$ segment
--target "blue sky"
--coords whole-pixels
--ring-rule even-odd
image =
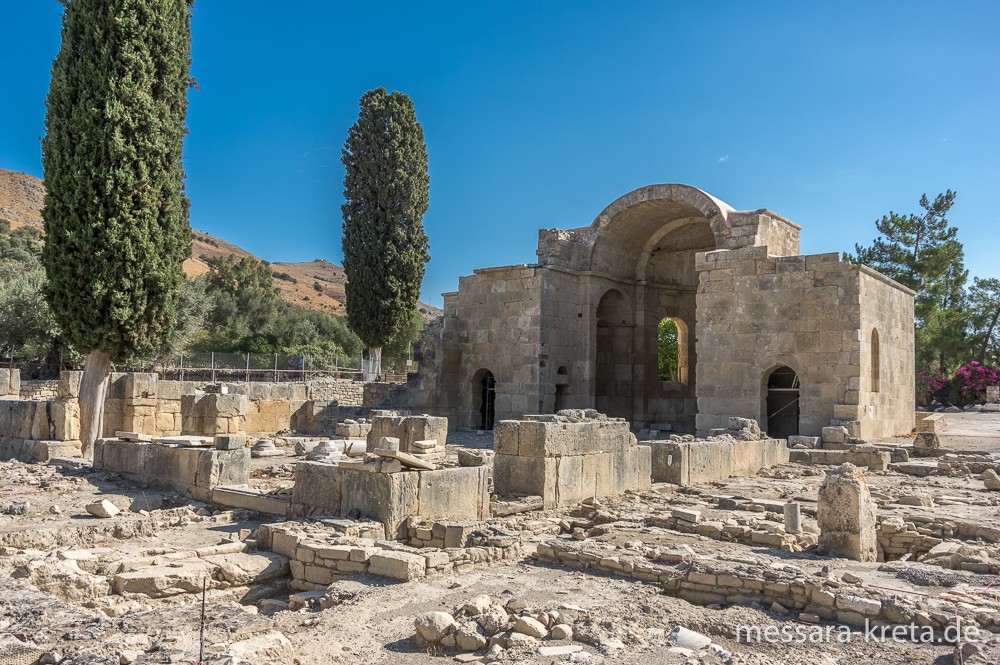
[[[972,275],[1000,277],[996,238],[1000,214],[993,201],[1000,188],[1000,2],[877,2],[382,2],[197,0],[193,21],[193,68],[200,89],[191,92],[185,158],[192,227],[223,237],[270,261],[340,260],[341,148],[365,89],[381,86],[411,95],[424,128],[430,161],[430,207],[425,219],[432,255],[423,287],[424,300],[440,306],[440,292],[457,289],[457,277],[479,267],[534,262],[538,228],[586,226],[611,201],[636,187],[676,181],[699,187],[740,210],[767,207],[803,225],[802,253],[848,250],[875,237],[874,220],[890,210],[915,213],[919,197],[953,189],[959,194],[949,220],[958,226]],[[4,0],[1,8],[0,167],[41,176],[40,145],[50,64],[58,49],[60,5],[54,0]]]

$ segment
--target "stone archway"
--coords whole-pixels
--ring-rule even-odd
[[[606,345],[611,334],[607,322],[598,325],[597,354],[606,361],[595,366],[595,409],[614,409],[614,415],[631,419],[635,424],[670,423],[675,431],[695,431],[696,408],[696,301],[699,285],[696,257],[700,252],[711,251],[730,242],[730,207],[696,188],[680,185],[654,185],[628,193],[605,208],[588,229],[593,239],[589,257],[591,273],[608,278],[600,283],[605,290],[593,289],[591,298],[600,297],[598,309],[608,309],[603,300],[609,287],[623,293],[632,304],[631,337],[627,345],[619,339],[613,368],[607,364]],[[683,331],[683,358],[678,360],[677,378],[661,381],[658,365],[658,326],[666,317],[675,320]],[[625,349],[629,353],[631,368],[625,368],[622,360]],[[613,333],[617,339],[625,336],[621,328]],[[607,378],[612,370],[617,375],[614,383]],[[622,402],[627,394],[632,403],[626,407]],[[619,383],[611,396],[609,385]]]

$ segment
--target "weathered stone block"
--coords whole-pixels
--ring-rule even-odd
[[[830,472],[819,489],[818,520],[820,531],[818,552],[866,562],[873,562],[877,560],[876,509],[866,482],[860,471],[851,464],[845,464]]]
[[[73,399],[79,397],[80,385],[82,379],[83,371],[62,370],[59,376],[58,393],[59,399]]]
[[[127,399],[146,398],[151,398],[155,399],[157,395],[157,384],[158,376],[154,373],[133,373],[132,372],[124,374],[123,392],[122,397]]]
[[[370,557],[368,567],[368,574],[404,581],[408,581],[424,577],[426,572],[426,559],[421,555],[405,552],[383,551]]]
[[[424,519],[441,520],[485,519],[489,515],[488,467],[457,467],[419,472],[417,515]]]

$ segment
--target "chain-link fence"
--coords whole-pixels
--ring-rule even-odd
[[[300,382],[329,379],[362,380],[362,371],[357,367],[341,365],[338,361],[328,362],[305,355],[266,353],[195,352],[165,359],[112,365],[112,371],[156,372],[163,380],[179,380],[205,382]],[[73,368],[66,365],[16,357],[12,355],[3,362],[0,367],[19,368],[23,380],[51,379],[58,378],[60,369]],[[388,367],[376,378],[379,382],[406,382],[409,371],[417,371],[411,363],[404,372]]]

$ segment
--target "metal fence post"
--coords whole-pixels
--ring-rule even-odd
[[[214,383],[216,382],[215,366],[214,357],[214,350],[211,354],[211,382]]]
[[[277,358],[278,354],[276,352],[274,355],[274,381],[277,382],[279,381],[278,376],[278,363]]]
[[[246,382],[249,383],[250,381],[250,354],[251,353],[247,352],[246,359]]]
[[[184,359],[183,354],[180,355],[179,372],[179,380],[183,382],[184,364]]]

